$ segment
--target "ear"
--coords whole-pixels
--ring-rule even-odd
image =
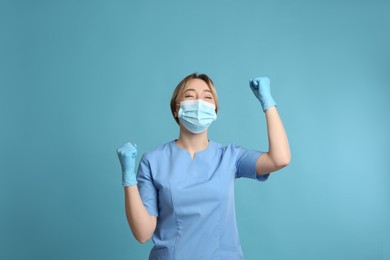
[[[179,106],[176,106],[176,109],[173,114],[176,119],[178,116],[178,112],[180,108]]]

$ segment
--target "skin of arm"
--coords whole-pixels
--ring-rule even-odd
[[[157,216],[150,216],[144,205],[140,196],[139,191],[137,185],[130,186],[124,187],[125,193],[125,207],[127,220],[133,234],[137,241],[141,243],[146,243],[152,236],[155,230],[157,221]]]
[[[269,151],[263,154],[257,159],[256,164],[256,173],[258,176],[267,174],[278,170],[285,167],[290,163],[291,157],[290,150],[286,133],[282,122],[275,106],[273,106],[267,110],[265,114],[266,116],[268,136],[269,146]]]

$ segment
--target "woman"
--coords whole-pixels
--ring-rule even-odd
[[[207,135],[209,125],[217,119],[218,99],[212,80],[206,75],[194,73],[184,78],[177,86],[172,96],[171,103],[172,114],[180,128],[179,138],[144,154],[141,159],[136,177],[135,168],[136,146],[128,143],[117,150],[122,168],[122,184],[125,190],[125,203],[127,220],[135,237],[139,242],[144,243],[152,237],[155,245],[151,251],[149,259],[204,259],[208,260],[221,259],[244,259],[237,230],[234,203],[234,179],[244,177],[265,181],[271,172],[274,172],[288,165],[290,161],[290,149],[283,125],[276,109],[276,104],[270,93],[269,79],[264,77],[250,80],[250,87],[261,104],[266,117],[269,141],[269,152],[254,151],[230,144],[226,146],[210,141]]]

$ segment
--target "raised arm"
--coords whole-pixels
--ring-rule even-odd
[[[136,146],[130,143],[128,143],[116,150],[121,164],[122,172],[122,186],[124,187],[125,195],[125,205],[127,221],[135,238],[141,243],[147,242],[152,236],[156,227],[157,219],[155,216],[151,216],[146,209],[141,198],[137,185],[137,180],[135,172],[135,158],[137,154]]]
[[[256,175],[264,175],[278,170],[286,166],[290,163],[291,157],[290,150],[286,133],[282,122],[276,107],[276,103],[273,99],[270,92],[270,82],[268,78],[264,77],[261,77],[250,80],[250,86],[255,95],[259,99],[266,116],[269,147],[269,151],[260,156],[256,163]]]
[[[269,151],[265,153],[260,156],[256,163],[256,175],[263,175],[272,172],[274,172],[282,168],[287,166],[290,162],[291,157],[290,150],[286,133],[283,125],[275,105],[266,111],[266,116],[268,136],[269,147]]]

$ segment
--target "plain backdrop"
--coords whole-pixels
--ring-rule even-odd
[[[267,152],[268,144],[265,116],[248,85],[249,78],[266,75],[271,81],[271,91],[288,135],[292,156],[291,165],[273,174],[266,183],[245,179],[236,180],[236,207],[239,232],[244,253],[247,260],[346,260],[390,260],[390,102],[390,1],[310,1],[306,0],[222,1],[92,1],[82,0],[56,1],[0,0],[0,259],[57,259],[147,259],[152,243],[140,244],[133,238],[126,221],[121,173],[116,148],[129,141],[138,144],[138,161],[142,153],[178,137],[178,128],[170,113],[169,102],[173,90],[181,79],[192,72],[206,73],[213,79],[220,98],[219,118],[209,129],[209,138],[223,144],[233,143]]]

